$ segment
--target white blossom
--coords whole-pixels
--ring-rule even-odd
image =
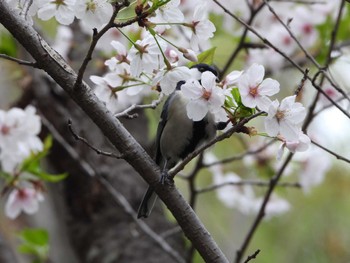
[[[58,22],[64,25],[68,25],[72,23],[74,19],[75,15],[75,1],[77,0],[62,0],[58,1],[46,0],[37,0],[38,8],[38,17],[43,20],[48,20],[52,18],[53,17],[55,17]]]
[[[275,136],[280,135],[286,139],[291,141],[298,140],[300,128],[303,121],[306,115],[306,111],[302,104],[295,101],[296,95],[287,97],[282,100],[281,104],[276,100],[271,104],[268,110],[268,116],[266,117],[264,122],[266,131],[269,136]]]
[[[186,108],[188,117],[193,120],[196,121],[202,120],[209,111],[215,114],[216,112],[220,111],[223,105],[225,100],[224,91],[216,85],[216,77],[211,71],[207,71],[202,74],[201,83],[196,79],[191,79],[181,86],[181,90],[185,96],[189,99],[189,101]]]
[[[164,65],[162,54],[162,52],[159,48],[154,38],[150,33],[144,39],[136,41],[135,45],[130,49],[129,53],[128,58],[130,62],[130,69],[132,75],[138,77],[142,72],[151,73],[155,70],[158,69]],[[159,45],[162,50],[166,50],[166,44],[162,39],[157,40]]]
[[[97,97],[106,105],[107,109],[114,113],[120,112],[133,104],[139,103],[142,97],[137,94],[146,87],[142,83],[125,81],[125,79],[120,75],[125,74],[129,74],[126,72],[118,74],[115,72],[109,72],[104,77],[94,76],[90,76],[91,81],[96,84],[94,88],[94,92]],[[134,87],[127,87],[128,85],[132,85],[136,83]]]
[[[181,67],[174,67],[170,70],[165,69],[158,72],[153,81],[154,85],[158,83],[159,83],[162,91],[165,95],[169,95],[170,94],[174,91],[176,87],[178,82],[181,81],[188,79],[191,77],[191,70],[187,67],[183,66]]]
[[[35,108],[32,106],[27,106],[25,110],[17,108],[13,108],[6,112],[7,111],[0,110],[0,161],[3,170],[10,173],[14,170],[16,166],[29,156],[31,152],[37,152],[43,150],[43,144],[38,135],[41,129],[41,122],[39,116],[35,114]]]
[[[203,3],[198,5],[194,11],[193,17],[191,23],[192,33],[190,41],[190,45],[193,50],[198,50],[199,48],[199,44],[201,41],[205,41],[213,37],[213,33],[217,30],[216,29],[213,23],[207,18],[208,9],[207,4]]]
[[[110,20],[113,13],[113,7],[111,3],[107,0],[76,0],[75,11],[76,9],[76,17],[81,20],[82,23],[91,28],[95,28],[99,29],[104,25]]]
[[[232,71],[225,77],[221,83],[221,84],[225,90],[226,89],[230,87],[238,84],[239,80],[243,73],[243,71]]]
[[[303,152],[307,150],[308,150],[309,147],[311,142],[310,138],[300,130],[298,134],[298,138],[295,140],[286,140],[282,138],[284,141],[281,145],[279,150],[277,154],[277,158],[278,160],[281,159],[283,152],[284,148],[286,148],[291,152],[293,153],[298,152]]]
[[[155,11],[155,16],[150,18],[149,20],[154,23],[156,24],[158,23],[162,24],[171,23],[178,23],[183,22],[184,18],[184,16],[179,7],[181,1],[179,0],[172,0],[167,3],[167,4],[163,5]],[[157,25],[155,29],[159,32],[162,32],[170,28],[170,25]]]
[[[39,192],[36,190],[32,188],[19,188],[11,191],[7,200],[5,207],[5,215],[14,220],[22,211],[28,214],[33,214],[37,212],[39,208],[39,202],[43,201],[44,199],[43,195]]]
[[[238,88],[241,96],[242,102],[246,107],[253,108],[258,107],[262,110],[267,111],[271,103],[270,99],[266,96],[271,96],[279,92],[279,84],[277,81],[270,78],[264,79],[265,71],[264,67],[262,65],[254,64],[245,72],[240,77],[238,83]]]

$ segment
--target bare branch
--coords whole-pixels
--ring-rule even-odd
[[[302,79],[298,85],[297,89],[295,90],[294,94],[298,96],[298,95],[303,88],[304,88],[305,84],[306,81],[308,77],[309,69],[306,69],[304,73],[304,75]]]
[[[126,109],[122,112],[115,114],[115,117],[119,118],[123,117],[130,118],[135,118],[135,114],[130,115],[130,112],[139,109],[145,109],[149,108],[154,109],[160,104],[164,97],[164,94],[162,93],[161,92],[157,100],[152,101],[152,103],[143,105],[139,105],[135,104],[131,105],[130,107]]]
[[[345,157],[342,156],[338,154],[333,151],[332,151],[325,147],[312,140],[312,143],[323,150],[334,156],[336,159],[344,161],[348,163],[350,163],[350,160]]]
[[[260,249],[259,249],[255,251],[252,255],[248,256],[246,260],[245,259],[244,263],[247,263],[253,259],[256,259],[257,255],[260,253]]]
[[[273,191],[277,185],[282,175],[289,163],[292,159],[294,153],[290,153],[279,170],[280,171],[277,171],[276,175],[270,179],[270,185],[266,193],[264,198],[260,209],[243,243],[241,247],[237,252],[237,255],[235,261],[237,263],[239,263],[244,255],[245,252],[253,236],[265,215],[265,210],[268,202],[271,196]]]
[[[70,118],[68,121],[68,126],[69,130],[75,139],[81,141],[91,149],[97,153],[97,154],[102,155],[109,157],[112,157],[118,159],[122,159],[123,157],[123,155],[118,155],[114,153],[110,152],[106,152],[99,149],[95,147],[87,141],[88,140],[78,135],[74,130],[72,126],[72,122]]]
[[[30,8],[33,3],[33,0],[25,0],[27,1],[22,1],[24,2],[22,8],[21,13],[20,11],[20,16],[21,16],[25,19],[27,19],[27,15]]]
[[[292,59],[286,54],[264,37],[251,26],[249,25],[240,18],[231,12],[226,8],[217,0],[211,0],[214,2],[222,8],[224,12],[231,16],[233,18],[247,28],[261,40],[263,41],[263,43],[270,47],[278,53],[288,61],[297,69],[304,75],[305,75],[305,71]],[[317,93],[321,93],[336,107],[345,115],[350,119],[350,114],[345,110],[340,107],[327,93],[323,91],[321,87],[314,82],[313,83],[313,87],[319,92]],[[337,89],[341,90],[333,83],[332,86],[336,87]],[[313,80],[309,77],[307,78],[311,81]],[[329,80],[331,79],[328,76]]]
[[[82,82],[85,71],[89,62],[92,58],[92,55],[99,39],[111,28],[113,27],[114,23],[114,21],[119,11],[122,6],[117,4],[109,21],[99,32],[94,27],[93,32],[93,34],[91,43],[88,51],[79,69],[78,74],[75,85],[76,86],[80,85]]]
[[[169,177],[173,177],[182,170],[183,170],[186,165],[187,164],[206,149],[218,142],[230,137],[233,133],[238,132],[242,129],[243,126],[251,120],[263,114],[264,114],[264,112],[260,112],[242,120],[237,124],[224,133],[218,136],[206,144],[200,147],[187,156],[183,161],[176,166],[173,170],[169,172]]]
[[[240,186],[249,185],[253,186],[266,187],[270,186],[270,181],[250,180],[240,180],[242,181],[230,182],[226,182],[224,183],[211,185],[204,188],[198,189],[195,191],[199,194],[208,192],[216,190],[223,187],[231,185],[232,186]],[[293,183],[286,182],[282,183],[278,183],[277,186],[282,187],[301,188],[301,186],[299,182]]]
[[[177,262],[184,263],[185,261],[178,253],[177,251],[173,250],[169,244],[165,241],[163,237],[154,232],[149,226],[142,221],[137,219],[137,215],[130,204],[123,195],[112,186],[108,180],[98,174],[95,170],[91,165],[79,156],[79,155],[71,145],[69,145],[52,124],[41,114],[41,118],[45,127],[47,128],[54,138],[65,150],[70,156],[74,160],[79,164],[86,174],[92,177],[96,177],[99,181],[111,195],[116,203],[122,207],[126,214],[130,216],[139,228],[164,250],[168,254]]]
[[[131,217],[138,227],[163,249],[163,251],[170,255],[176,262],[182,263],[186,262],[177,251],[176,251],[166,242],[164,238],[156,233],[142,220],[138,220],[137,215],[130,204],[124,196],[118,191],[102,176],[98,176],[99,180],[113,197],[116,202],[121,205],[125,212],[127,214]]]
[[[28,66],[35,68],[40,68],[38,69],[42,68],[35,62],[31,62],[19,59],[9,56],[5,54],[0,54],[0,58],[6,59],[17,63],[21,65]]]
[[[223,69],[220,73],[220,76],[223,77],[235,59],[241,50],[242,49],[246,47],[245,42],[248,31],[248,28],[246,27],[243,32],[240,38],[240,42],[238,44],[236,48],[232,53],[230,57],[226,63]],[[248,25],[251,25],[255,17],[263,7],[263,4],[261,4],[258,8],[254,9],[251,9],[250,16],[247,22]]]
[[[267,0],[263,0],[265,4],[269,9],[269,10],[275,17],[280,23],[287,31],[292,38],[303,52],[308,59],[319,69],[321,68],[321,67],[312,55],[307,51],[294,34],[288,26],[282,20],[279,16],[271,6],[268,2]]]
[[[273,144],[275,141],[276,140],[271,140],[271,141],[258,148],[254,150],[249,150],[239,155],[238,155],[224,159],[210,163],[206,164],[203,164],[203,168],[211,167],[212,166],[216,165],[223,164],[239,160],[241,160],[247,156],[249,155],[253,155],[259,153],[263,151]]]
[[[54,56],[48,51],[53,50],[46,42],[34,29],[31,25],[17,14],[5,1],[0,1],[0,8],[1,12],[0,21],[5,27],[24,47],[37,62],[71,97],[85,112],[91,119],[101,130],[119,152],[123,153],[124,158],[151,186],[168,207],[183,230],[185,235],[195,246],[199,253],[205,261],[214,263],[219,262],[229,262],[197,216],[177,189],[172,185],[162,185],[159,180],[161,174],[159,168],[148,154],[132,136],[112,113],[107,110],[105,106],[85,83],[77,84],[77,75],[63,59],[58,62]]]

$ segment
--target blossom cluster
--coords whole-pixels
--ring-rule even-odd
[[[269,3],[275,14],[269,10],[266,6],[261,10],[254,21],[253,25],[256,30],[275,46],[279,48],[285,55],[297,61],[304,59],[300,55],[301,49],[299,44],[305,49],[309,50],[319,43],[319,32],[317,27],[325,23],[328,18],[335,19],[335,13],[341,1],[335,0],[333,1],[326,1],[310,5],[302,5],[290,2],[273,2]],[[269,70],[276,72],[285,64],[284,58],[271,48],[263,49],[250,49],[247,64],[260,63],[267,66]],[[259,43],[262,41],[253,34],[249,32],[249,36],[253,42]],[[286,27],[290,30],[299,43],[295,41],[292,36],[287,30]]]
[[[198,63],[212,64],[213,58],[207,59],[215,53],[211,51],[209,40],[214,36],[215,26],[209,19],[210,14],[221,15],[224,29],[231,34],[237,34],[241,32],[231,17],[212,1],[153,0],[134,2],[142,9],[151,10],[150,14],[142,23],[142,28],[134,24],[125,28],[109,30],[100,40],[96,47],[102,49],[108,58],[104,61],[105,69],[103,76],[92,75],[90,79],[94,86],[95,94],[113,114],[118,114],[132,105],[142,103],[142,97],[159,92],[167,96],[174,92],[176,88],[187,98],[186,108],[188,117],[194,121],[200,121],[208,114],[212,114],[218,122],[228,122],[235,124],[244,117],[248,117],[260,112],[264,123],[264,131],[258,131],[259,135],[275,138],[282,142],[280,147],[273,156],[280,159],[285,148],[292,152],[304,152],[309,148],[310,139],[302,130],[302,125],[306,115],[306,110],[295,95],[288,96],[279,101],[271,96],[277,96],[281,89],[280,84],[277,80],[265,76],[265,70],[275,72],[284,65],[284,58],[270,48],[249,49],[246,61],[249,66],[242,70],[230,72],[220,80],[212,71],[201,72],[194,66]],[[321,25],[334,12],[337,1],[329,1],[325,4],[300,5],[295,3],[274,1],[269,3],[285,25],[284,26],[266,6],[261,10],[252,23],[255,29],[288,56],[297,59],[300,49],[297,43],[285,27],[289,28],[293,34],[306,49],[313,48],[318,37],[317,26]],[[111,19],[114,7],[110,0],[34,0],[27,14],[28,21],[35,16],[43,20],[54,18],[62,25],[69,25],[77,18],[84,29],[91,34],[91,28],[101,29]],[[263,1],[222,0],[222,5],[229,7],[229,12],[246,16]],[[234,205],[254,212],[261,202],[249,188],[242,188],[242,194]],[[67,45],[73,36],[69,28],[63,28],[57,38],[55,47],[65,58],[68,50]],[[238,179],[236,174],[225,175],[217,171],[215,183],[226,182],[227,178],[234,181]],[[5,0],[19,12],[23,10],[25,1],[17,0]],[[21,196],[32,196],[29,191],[16,191],[9,200],[13,200]],[[259,44],[259,39],[249,31],[247,38],[254,44]],[[289,205],[274,197],[285,211],[289,209]],[[17,215],[20,206],[16,205],[17,209],[12,209],[12,214]],[[11,165],[11,161],[5,161],[6,165]],[[39,150],[31,147],[30,151]]]
[[[27,106],[24,110],[19,108],[12,108],[8,111],[0,110],[0,170],[1,174],[8,175],[13,188],[9,194],[5,208],[5,212],[8,217],[13,218],[17,217],[22,210],[30,214],[35,213],[38,209],[38,202],[43,200],[40,188],[34,183],[29,183],[34,177],[27,173],[21,173],[20,168],[22,162],[32,154],[43,150],[44,146],[38,135],[41,129],[41,122],[40,117],[36,115],[34,106]],[[24,180],[19,181],[20,178]]]
[[[43,0],[34,0],[30,7],[27,15],[27,19],[32,22],[32,17],[37,15],[39,19],[46,21],[54,17],[57,21],[59,23],[63,25],[70,25],[76,17],[81,20],[84,26],[90,28],[99,28],[108,22],[113,12],[112,4],[107,0],[63,0],[59,1]],[[20,13],[26,6],[26,1],[16,0],[5,0]]]
[[[41,129],[41,122],[39,116],[35,114],[35,109],[32,105],[23,110],[19,108],[12,108],[8,111],[0,110],[0,161],[2,170],[6,172],[12,173],[21,162],[30,155],[31,151],[37,152],[43,150],[43,144],[38,135]]]

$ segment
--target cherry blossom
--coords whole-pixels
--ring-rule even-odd
[[[265,119],[265,128],[268,135],[273,136],[281,135],[283,137],[288,141],[293,141],[298,140],[301,126],[302,122],[306,115],[306,111],[301,103],[295,101],[296,95],[290,96],[282,100],[281,104],[276,100],[272,103],[268,109],[268,115]]]
[[[122,74],[124,73],[118,74],[115,72],[109,72],[104,77],[94,76],[90,76],[91,81],[96,84],[94,88],[94,92],[97,97],[101,100],[112,113],[116,113],[125,109],[131,105],[140,102],[141,96],[133,96],[140,92],[145,86],[140,83],[135,83],[138,85],[133,87],[127,88],[128,85],[133,85],[134,82],[126,82]],[[127,75],[126,78],[130,78]],[[124,74],[128,74],[127,72]]]
[[[149,20],[155,24],[160,23],[164,24],[165,23],[178,23],[183,22],[184,18],[184,16],[179,7],[181,1],[179,0],[173,0],[171,1],[157,9],[155,13],[155,16],[150,18]],[[170,25],[157,25],[155,29],[159,32],[162,32],[170,28]]]
[[[178,82],[184,80],[191,78],[191,70],[187,67],[184,66],[180,67],[174,67],[170,70],[165,69],[158,72],[154,79],[153,83],[155,84],[159,83],[162,91],[165,95],[169,95],[170,94],[174,91],[176,87]]]
[[[203,73],[202,72],[201,83],[195,79],[191,79],[181,86],[181,90],[185,96],[189,99],[189,101],[186,108],[188,117],[193,120],[196,121],[202,120],[209,111],[215,114],[215,113],[219,111],[223,105],[225,100],[224,91],[216,85],[216,76],[211,72],[207,71]]]
[[[239,80],[239,79],[243,73],[243,71],[232,71],[227,75],[221,83],[221,84],[223,87],[223,89],[226,89],[230,87],[238,84]]]
[[[37,212],[39,208],[39,202],[43,202],[44,198],[42,194],[36,190],[32,188],[19,188],[11,191],[7,200],[5,207],[5,215],[14,220],[22,211],[28,214],[33,214]]]
[[[118,41],[114,41],[114,39],[111,43],[111,44],[116,52],[117,52],[116,55],[109,59],[105,61],[105,65],[112,71],[118,70],[117,69],[121,63],[125,63],[130,64],[130,62],[127,58],[128,55],[126,47],[120,42]]]
[[[279,84],[277,81],[270,78],[263,80],[265,74],[265,70],[263,66],[257,64],[253,64],[239,79],[238,83],[238,87],[241,95],[242,102],[246,107],[253,108],[257,106],[260,109],[266,111],[271,103],[270,99],[266,96],[271,96],[279,92]]]
[[[218,198],[222,203],[228,207],[238,209],[242,213],[246,215],[256,214],[259,211],[263,201],[263,197],[256,197],[252,185],[235,186],[237,185],[229,185],[229,183],[238,183],[242,181],[240,177],[234,173],[230,172],[225,174],[219,173],[213,174],[213,180],[215,185],[228,184],[218,188],[217,193]],[[266,207],[265,211],[267,220],[273,216],[279,215],[285,213],[290,210],[290,205],[288,201],[279,197],[275,194],[272,194],[270,199]]]
[[[41,122],[39,116],[35,112],[35,108],[32,106],[27,106],[25,110],[17,108],[13,108],[6,112],[7,111],[0,110],[0,161],[3,170],[11,173],[17,165],[30,155],[31,152],[37,152],[43,150],[43,145],[38,136],[41,129]]]
[[[165,50],[167,45],[163,40],[159,39],[157,44],[154,38],[151,34],[147,34],[145,38],[136,42],[134,46],[130,49],[128,57],[129,61],[131,61],[130,65],[131,75],[138,77],[143,72],[151,73],[155,70],[158,69],[164,65],[162,54],[162,52],[158,47],[158,43],[162,50]]]
[[[182,52],[183,56],[187,59],[193,62],[197,62],[198,60],[197,56],[195,51],[191,50],[192,49],[179,48],[179,51]]]
[[[283,138],[281,138],[283,141],[277,154],[277,158],[278,160],[282,158],[284,148],[287,148],[289,151],[293,153],[298,152],[303,152],[307,150],[308,150],[309,147],[311,142],[310,138],[300,130],[298,134],[298,138],[295,140],[286,140]]]
[[[43,0],[37,0],[37,4],[39,8],[37,13],[39,18],[43,20],[48,20],[53,17],[55,17],[58,22],[64,25],[68,25],[72,23],[74,19],[75,15],[75,4],[76,0],[63,0],[59,1]]]
[[[111,3],[107,0],[76,0],[75,8],[76,12],[76,17],[81,20],[82,23],[91,28],[96,28],[98,29],[108,22],[111,17],[113,13],[113,7]]]
[[[198,50],[199,48],[199,44],[201,41],[205,41],[212,37],[213,37],[213,33],[217,30],[212,22],[208,20],[207,16],[208,10],[206,3],[202,3],[198,5],[194,11],[192,22],[190,23],[192,31],[192,35],[190,41],[190,45],[193,50]]]

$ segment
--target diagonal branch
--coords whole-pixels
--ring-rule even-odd
[[[70,96],[85,112],[109,140],[119,152],[123,154],[125,160],[150,184],[157,194],[168,207],[183,230],[185,235],[193,244],[202,257],[207,262],[229,262],[197,216],[177,189],[172,185],[162,185],[159,180],[161,174],[159,168],[152,159],[112,113],[107,110],[105,106],[93,93],[90,87],[83,83],[75,85],[77,78],[77,74],[71,70],[69,65],[62,59],[59,64],[52,55],[56,52],[50,47],[33,28],[30,24],[22,18],[8,5],[6,1],[0,1],[0,8],[1,12],[0,21],[14,37],[18,40],[37,62]]]

